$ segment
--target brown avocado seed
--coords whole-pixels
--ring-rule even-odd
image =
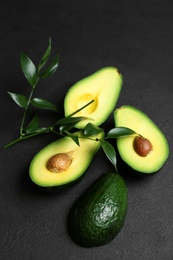
[[[133,143],[133,147],[135,151],[138,155],[142,157],[146,157],[152,150],[152,145],[150,141],[148,139],[141,136],[136,136],[134,139]]]
[[[59,153],[54,155],[47,161],[47,162],[46,166],[48,170],[54,173],[59,173],[64,171],[68,169],[72,162],[72,159],[70,155],[72,153]]]

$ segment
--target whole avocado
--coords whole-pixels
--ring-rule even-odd
[[[125,182],[119,174],[115,172],[107,172],[100,177],[76,202],[71,209],[69,215],[68,220],[68,224],[69,232],[71,237],[75,242],[81,246],[86,247],[92,247],[101,246],[106,244],[113,240],[123,227],[125,221],[127,209],[127,190]]]

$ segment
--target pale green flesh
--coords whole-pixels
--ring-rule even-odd
[[[90,122],[96,125],[101,125],[108,117],[113,110],[115,106],[119,96],[121,89],[123,80],[121,75],[116,68],[112,67],[106,67],[99,70],[93,74],[79,81],[70,88],[65,97],[64,103],[65,117],[71,114],[78,109],[88,103],[92,100],[94,100],[94,102],[75,116],[85,116],[90,119],[84,120],[76,125],[77,128],[82,129],[84,128],[86,124]]]
[[[116,109],[114,114],[115,122],[116,127],[121,127],[119,126],[127,127],[132,129],[139,134],[148,139],[152,143],[153,149],[146,157],[142,157],[137,154],[134,150],[133,145],[134,135],[117,139],[117,145],[119,153],[123,161],[127,163],[130,167],[136,171],[143,173],[153,173],[159,170],[167,160],[169,153],[169,147],[166,138],[159,128],[156,125],[146,114],[139,110],[131,106],[123,106],[118,109]]]
[[[44,148],[38,152],[31,162],[29,170],[29,174],[32,181],[36,184],[43,187],[47,187],[60,186],[74,181],[80,177],[86,170],[89,166],[94,156],[100,147],[100,142],[82,138],[80,138],[80,147],[69,137],[65,137],[58,140],[48,145]],[[72,162],[69,168],[65,171],[58,173],[52,173],[47,169],[46,164],[50,157],[58,153],[67,153],[72,151]],[[104,135],[101,132],[99,135],[92,137],[95,138],[100,138]]]

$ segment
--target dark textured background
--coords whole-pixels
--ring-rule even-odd
[[[116,0],[68,1],[60,0],[16,1],[2,0],[0,4],[0,87],[1,91],[0,100],[0,197],[0,260],[48,260],[67,259],[75,260],[79,259],[90,260],[108,259],[139,260],[173,260],[173,192],[172,147],[173,133],[172,121],[173,99],[173,0],[136,0],[126,1]],[[23,111],[7,96],[7,91],[28,95],[29,87],[20,69],[19,60],[20,50],[25,51],[36,64],[47,46],[49,36],[52,38],[52,55],[62,48],[59,68],[55,75],[48,79],[41,81],[35,95],[49,100],[57,104],[63,114],[63,100],[66,92],[70,86],[80,79],[107,65],[112,65],[118,68],[124,78],[123,88],[116,107],[126,104],[132,105],[144,111],[161,129],[167,137],[170,147],[170,155],[169,159],[160,172],[149,178],[140,178],[132,175],[128,172],[121,173],[126,181],[129,197],[129,206],[125,226],[116,238],[110,243],[102,247],[87,249],[78,246],[70,238],[67,230],[66,223],[68,212],[73,203],[86,188],[99,176],[106,171],[113,169],[111,164],[100,151],[81,182],[63,193],[50,195],[33,188],[28,176],[28,170],[29,164],[34,155],[43,147],[55,139],[56,135],[46,135],[31,139],[4,150],[2,146],[17,137]],[[109,129],[114,126],[112,115],[104,126]],[[49,120],[54,120],[56,114],[52,113]],[[49,121],[44,113],[44,121]]]

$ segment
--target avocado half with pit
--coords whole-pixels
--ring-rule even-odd
[[[82,116],[90,118],[79,122],[75,127],[79,129],[83,129],[88,123],[92,123],[98,126],[102,124],[109,116],[114,109],[120,93],[123,81],[122,75],[118,72],[117,68],[109,66],[111,67],[106,67],[101,69],[97,71],[91,75],[79,81],[72,86],[68,91],[65,97],[64,101],[64,105],[65,117],[70,115],[93,100],[94,102],[89,105],[76,114],[74,116]]]
[[[115,124],[116,127],[127,127],[135,131],[139,135],[133,135],[120,138],[117,138],[117,146],[119,154],[122,159],[135,173],[144,174],[151,174],[159,171],[164,164],[168,158],[169,154],[169,148],[167,140],[164,134],[159,128],[145,113],[138,109],[132,106],[125,105],[115,110],[114,114]]]
[[[82,139],[83,135],[82,131],[79,131],[74,134],[79,136],[80,142],[80,147],[73,141],[71,137],[64,137],[58,140],[51,143],[39,151],[32,160],[30,164],[29,170],[29,174],[32,182],[48,191],[59,191],[79,181],[83,176],[93,159],[100,147],[100,143],[98,139],[104,137],[102,132],[92,137],[93,140],[83,138]]]

